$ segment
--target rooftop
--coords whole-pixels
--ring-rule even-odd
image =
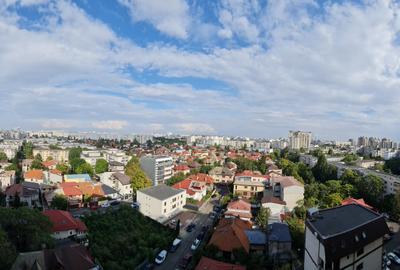
[[[215,260],[202,256],[200,260],[195,269],[196,270],[246,270],[246,267],[244,266],[238,265],[222,262]]]
[[[139,192],[141,192],[147,195],[157,199],[160,200],[165,200],[171,197],[185,192],[184,190],[180,189],[173,188],[163,184],[159,184],[161,185],[154,186],[147,188],[139,190]]]

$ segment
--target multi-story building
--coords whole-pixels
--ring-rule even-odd
[[[100,181],[116,190],[122,199],[128,199],[132,198],[133,194],[133,191],[131,185],[131,179],[126,175],[120,172],[106,172],[101,174],[100,175]]]
[[[309,149],[311,144],[312,134],[311,132],[295,131],[289,131],[289,147],[292,149],[299,149],[303,148],[305,149]]]
[[[166,183],[166,181],[170,179],[173,173],[173,161],[172,157],[166,156],[144,156],[140,158],[140,165],[142,169],[146,174],[152,181],[154,186],[159,184]]]
[[[0,144],[0,151],[4,152],[9,160],[14,158],[15,156],[22,144],[22,142],[20,141],[10,140],[12,141],[5,141],[1,143]]]
[[[15,171],[13,170],[9,170],[11,171],[0,171],[0,190],[5,191],[7,187],[13,185],[15,182]]]
[[[163,184],[143,189],[137,191],[137,202],[139,205],[139,211],[143,214],[157,221],[162,222],[182,211],[183,206],[186,204],[186,191],[182,189],[178,189],[167,186]]]
[[[86,151],[82,151],[80,155],[80,158],[85,160],[88,163],[93,166],[95,166],[97,160],[100,159],[104,159],[102,154],[101,151],[95,150],[90,150]]]
[[[312,155],[306,154],[301,154],[300,157],[300,162],[302,162],[312,168],[313,167],[317,164],[318,158]]]
[[[305,240],[305,248],[304,269],[311,270],[329,269],[362,270],[369,270],[382,269],[383,236],[390,232],[383,216],[371,210],[357,204],[349,204],[334,208],[311,212],[310,210],[306,221]]]
[[[50,157],[54,160],[58,161],[59,162],[64,162],[68,161],[69,151],[68,149],[58,149],[38,148],[34,148],[33,151],[33,156],[36,156],[38,153],[42,158],[42,160],[46,160]]]
[[[237,195],[245,198],[260,197],[260,199],[262,195],[268,180],[268,176],[263,175],[249,171],[245,171],[236,175],[233,185],[234,185],[233,193]]]
[[[304,199],[304,185],[291,176],[279,176],[273,175],[275,176],[271,176],[270,183],[272,188],[273,196],[278,198],[285,203],[285,207],[291,212],[296,205],[298,201]]]

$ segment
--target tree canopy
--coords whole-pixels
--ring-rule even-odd
[[[325,182],[332,179],[337,179],[337,168],[332,165],[328,164],[325,155],[320,155],[318,159],[317,163],[312,169],[313,174],[316,180],[320,181],[321,182]]]
[[[75,173],[80,174],[90,174],[88,175],[93,176],[94,173],[93,168],[89,163],[85,162],[83,163],[82,163],[75,169]]]
[[[271,210],[269,208],[261,207],[256,217],[255,221],[258,226],[263,229],[267,228],[268,220],[271,214]]]
[[[125,170],[125,174],[130,177],[131,181],[131,185],[134,193],[138,190],[152,185],[152,183],[150,180],[143,171],[140,166],[139,161],[137,157],[132,157],[132,158],[128,163],[126,166]]]
[[[390,159],[386,161],[385,162],[384,168],[388,170],[392,173],[398,175],[400,175],[400,157],[397,157]]]
[[[97,161],[96,159],[95,170],[95,171],[97,174],[107,172],[108,170],[108,166],[109,166],[108,162],[104,159],[98,159]]]
[[[5,231],[0,227],[0,251],[1,249],[0,256],[0,270],[6,270],[11,269],[11,267],[15,260],[17,255],[15,248],[11,242],[9,240],[7,235]]]
[[[24,142],[22,147],[23,151],[24,157],[28,159],[32,159],[33,157],[33,143],[31,142]]]
[[[66,197],[62,195],[57,195],[52,199],[51,203],[51,207],[55,209],[62,210],[67,210],[68,206],[68,201]]]
[[[169,181],[168,179],[166,184],[170,186],[174,185],[174,184],[179,182],[185,179],[186,177],[184,173],[182,172],[180,172],[178,173],[174,175],[169,179]]]

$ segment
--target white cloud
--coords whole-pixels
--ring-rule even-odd
[[[105,121],[100,121],[94,122],[92,123],[92,127],[99,129],[103,129],[118,130],[125,128],[128,124],[128,122],[127,121],[115,120],[107,120]]]
[[[119,0],[120,3],[128,8],[131,14],[133,21],[146,21],[152,24],[157,30],[170,36],[182,39],[186,39],[188,36],[188,29],[190,22],[189,7],[185,0],[170,0],[166,1],[152,0]]]
[[[183,133],[184,134],[209,134],[215,132],[215,130],[211,125],[204,123],[181,123],[179,124],[175,124],[175,126],[179,132]]]
[[[55,130],[64,129],[69,129],[75,126],[74,125],[74,124],[69,121],[65,121],[64,119],[44,119],[43,121],[42,119],[41,127],[47,129]]]

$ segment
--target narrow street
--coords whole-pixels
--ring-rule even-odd
[[[193,253],[190,248],[197,235],[201,232],[202,226],[207,225],[211,225],[213,221],[209,218],[209,214],[213,209],[213,205],[216,203],[217,199],[212,199],[202,206],[200,210],[196,215],[191,222],[196,223],[196,229],[189,233],[186,231],[186,227],[182,227],[180,233],[180,237],[182,241],[179,248],[173,253],[168,253],[166,260],[163,264],[155,267],[155,269],[166,270],[180,269],[179,267],[179,263],[181,259],[185,254],[189,253]],[[203,242],[199,248],[203,248]]]

